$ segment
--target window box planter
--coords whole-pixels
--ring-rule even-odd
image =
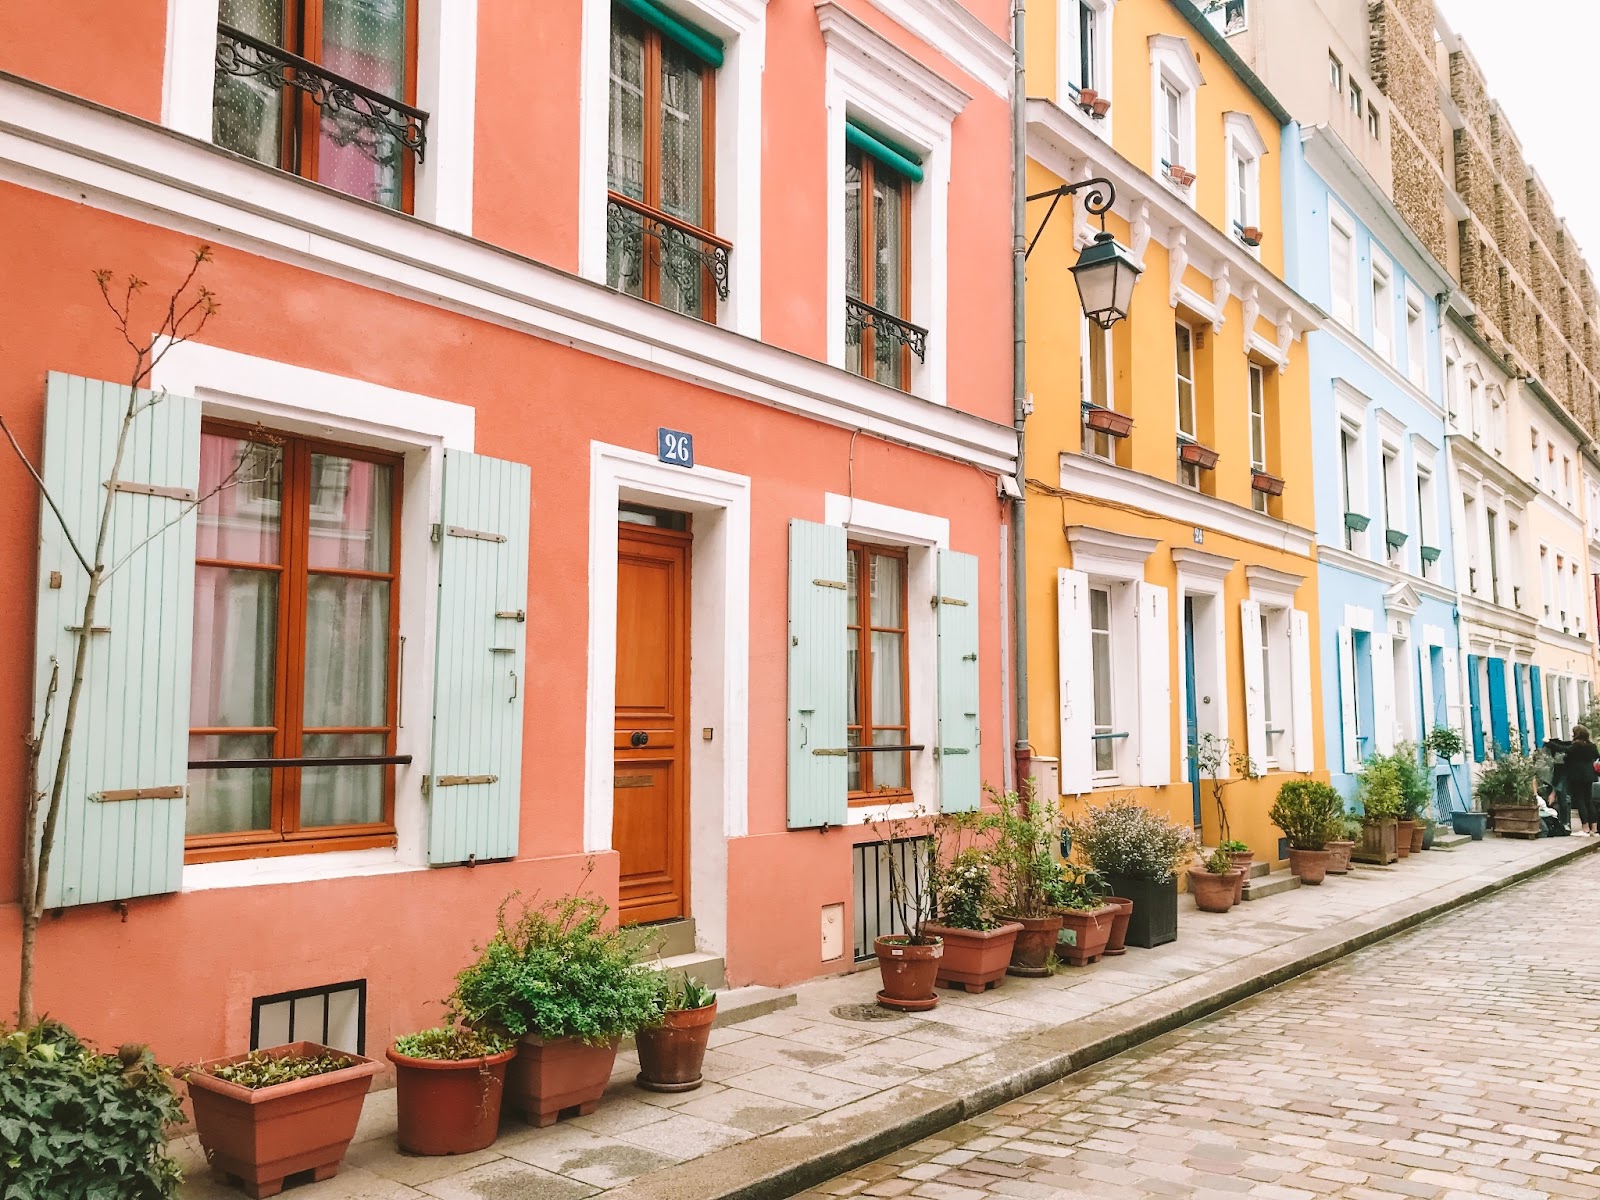
[[[1273,497],[1282,496],[1285,485],[1285,480],[1268,473],[1259,471],[1252,474],[1252,490]]]
[[[1130,433],[1133,426],[1133,415],[1093,405],[1089,405],[1084,407],[1084,419],[1086,427],[1093,431],[1103,433],[1115,438],[1126,438]]]
[[[1179,458],[1181,462],[1209,471],[1214,469],[1220,457],[1220,453],[1197,442],[1180,440],[1179,447]]]
[[[1262,241],[1262,232],[1258,227],[1246,226],[1240,232],[1240,240],[1245,244],[1253,248],[1259,247]]]
[[[1344,524],[1346,529],[1359,533],[1366,531],[1370,524],[1370,517],[1362,514],[1347,511],[1344,515]]]
[[[1424,545],[1419,550],[1422,561],[1428,564],[1433,564],[1438,562],[1443,551],[1438,547]]]
[[[523,1035],[507,1073],[504,1105],[521,1114],[528,1123],[542,1128],[553,1124],[564,1110],[575,1108],[580,1116],[593,1113],[609,1082],[620,1038],[593,1047],[572,1036],[547,1039],[533,1033]]]
[[[354,1134],[372,1078],[381,1070],[380,1062],[308,1042],[295,1042],[264,1051],[271,1058],[308,1057],[334,1053],[350,1060],[350,1067],[260,1088],[249,1088],[209,1075],[209,1069],[242,1062],[250,1056],[242,1054],[201,1064],[186,1076],[198,1134],[209,1162],[218,1173],[239,1185],[251,1198],[278,1195],[287,1177],[309,1171],[318,1182],[335,1176]]]
[[[1133,907],[1125,939],[1125,945],[1141,948],[1151,948],[1175,941],[1177,936],[1177,894],[1175,878],[1160,882],[1108,873],[1106,880],[1116,895],[1131,900]]]
[[[924,924],[924,934],[942,939],[945,951],[938,961],[936,980],[937,986],[960,987],[969,993],[980,993],[999,984],[1006,975],[1017,936],[1023,930],[1019,922],[1004,923],[993,930],[981,931],[929,924]]]
[[[1385,533],[1386,544],[1392,549],[1398,550],[1404,546],[1408,539],[1408,535],[1405,531],[1394,529],[1387,529]]]

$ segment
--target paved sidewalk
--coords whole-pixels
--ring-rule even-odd
[[[943,990],[937,1009],[865,1022],[841,1014],[870,1005],[878,984],[875,970],[802,985],[795,1006],[714,1031],[702,1089],[672,1096],[642,1092],[631,1084],[638,1065],[632,1052],[620,1055],[610,1091],[597,1112],[540,1131],[510,1119],[491,1150],[453,1158],[409,1158],[394,1149],[393,1091],[369,1095],[360,1131],[338,1178],[286,1191],[297,1199],[574,1200],[604,1194],[606,1200],[754,1200],[791,1194],[943,1129],[1411,925],[1600,846],[1600,838],[1524,841],[1493,839],[1414,857],[1389,868],[1358,867],[1348,876],[1245,904],[1224,915],[1202,914],[1182,897],[1178,942],[1039,980],[1013,979],[981,996]],[[237,1196],[211,1178],[191,1137],[182,1141],[186,1200]]]

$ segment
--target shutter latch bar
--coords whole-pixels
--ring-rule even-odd
[[[103,485],[111,487],[112,491],[176,500],[191,503],[198,498],[195,490],[180,486],[170,486],[149,484],[123,480],[118,480],[113,484]]]
[[[183,799],[187,791],[183,785],[171,786],[110,790],[105,790],[90,797],[97,802],[115,802],[145,799]]]
[[[446,536],[478,540],[504,544],[507,540],[505,535],[489,532],[473,530],[458,526],[446,526],[445,531]]]
[[[495,784],[498,780],[498,776],[491,774],[481,775],[442,775],[437,777],[437,787],[445,787],[484,784]]]

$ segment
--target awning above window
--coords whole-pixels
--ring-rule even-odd
[[[633,13],[684,49],[714,68],[720,68],[724,61],[724,47],[720,39],[688,23],[653,0],[615,0],[621,7]]]
[[[845,130],[846,142],[915,183],[921,183],[924,177],[920,155],[902,146],[898,146],[888,141],[881,135],[869,130],[847,117]]]

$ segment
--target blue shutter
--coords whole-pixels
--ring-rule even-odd
[[[937,757],[941,813],[975,811],[979,806],[981,789],[978,651],[978,559],[973,555],[940,549],[937,556],[938,722]]]
[[[136,402],[145,406],[131,426],[112,504],[113,522],[102,560],[115,570],[101,587],[47,884],[46,907],[61,907],[176,891],[180,888],[184,839],[196,521],[194,502],[199,484],[200,405],[193,398],[140,392]],[[128,387],[54,373],[48,377],[42,476],[84,555],[92,556],[121,424],[131,398]],[[40,761],[45,789],[56,764],[74,667],[75,643],[88,581],[48,506],[41,504],[33,721],[38,721],[54,658],[59,667],[58,690]]]
[[[1528,667],[1524,664],[1513,664],[1513,685],[1516,697],[1517,725],[1521,751],[1531,754],[1532,750],[1527,705],[1527,681]]]
[[[1531,666],[1529,670],[1533,725],[1535,746],[1543,746],[1545,739],[1544,705],[1541,672],[1539,666]]]
[[[527,689],[525,654],[531,474],[528,466],[456,451],[445,451],[440,537],[440,570],[431,762],[429,779],[429,862],[439,864],[515,857],[518,845],[524,695]]]
[[[797,829],[844,825],[848,807],[847,706],[848,678],[848,558],[846,537],[843,528],[791,519],[789,553],[788,736],[788,828]]]
[[[1473,758],[1476,763],[1486,760],[1481,713],[1482,700],[1479,677],[1477,669],[1478,656],[1469,654],[1467,659],[1470,723],[1472,736]]]
[[[1510,734],[1508,702],[1506,684],[1505,659],[1491,656],[1487,661],[1489,701],[1492,735],[1496,754],[1506,753],[1510,747]]]

